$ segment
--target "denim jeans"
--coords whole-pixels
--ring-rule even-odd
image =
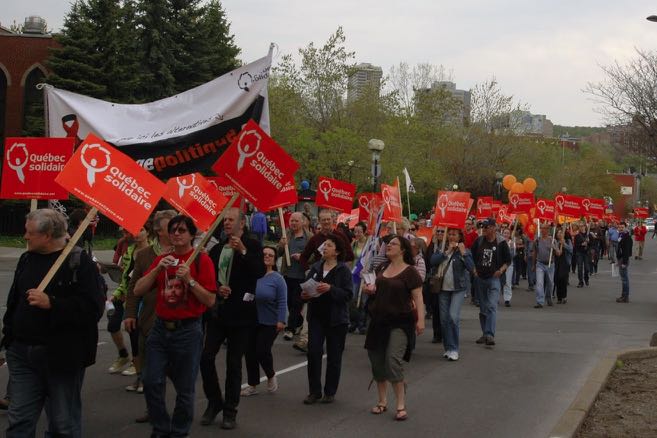
[[[505,273],[505,282],[503,286],[503,298],[505,302],[508,301],[510,302],[512,298],[512,292],[513,280],[515,273],[515,267],[512,263],[507,269]]]
[[[534,287],[536,283],[536,274],[534,270],[530,267],[533,265],[533,256],[529,257],[528,258],[527,265],[528,263],[527,272],[528,286],[530,287]]]
[[[10,372],[11,400],[9,405],[7,437],[34,437],[37,423],[44,407],[48,418],[46,437],[66,437],[77,438],[81,437],[81,390],[85,371],[83,367],[65,371],[53,370],[48,366],[46,346],[33,346],[14,341],[7,350],[7,360]]]
[[[480,299],[480,308],[479,319],[483,335],[488,336],[495,336],[496,316],[498,302],[500,294],[500,279],[493,277],[485,279],[478,277],[476,278]]]
[[[578,279],[580,285],[586,283],[588,284],[589,280],[589,274],[590,270],[589,263],[589,258],[588,253],[576,252],[577,269]]]
[[[461,308],[465,298],[466,289],[459,291],[442,291],[438,294],[439,302],[440,319],[442,328],[443,345],[446,351],[459,351],[459,325]]]
[[[535,290],[536,298],[536,302],[541,305],[545,304],[546,296],[548,303],[551,303],[551,296],[553,287],[554,269],[554,263],[549,268],[548,265],[541,262],[537,262],[536,267],[536,286]]]
[[[144,393],[153,429],[153,435],[161,435],[173,437],[183,437],[188,435],[191,427],[194,413],[195,384],[199,370],[200,356],[203,333],[200,319],[189,323],[174,330],[169,330],[164,327],[164,323],[158,317],[153,325],[146,342],[146,348],[148,359],[143,374]],[[167,374],[171,380],[176,391],[176,398],[175,407],[171,416],[167,410],[165,400],[165,391]]]
[[[628,271],[629,265],[629,261],[628,259],[628,264],[626,264],[624,268],[619,263],[619,272],[621,280],[622,286],[622,297],[624,298],[628,298],[629,296],[629,282]]]

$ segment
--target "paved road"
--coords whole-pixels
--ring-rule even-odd
[[[198,426],[198,420],[205,407],[199,378],[197,387],[196,418],[191,437],[207,437],[221,435],[239,437],[354,437],[363,436],[394,437],[415,435],[425,437],[545,437],[573,399],[583,382],[605,351],[647,346],[652,333],[657,331],[657,299],[655,291],[657,250],[655,241],[648,241],[644,261],[632,261],[630,270],[632,291],[630,304],[618,304],[613,301],[620,293],[620,279],[611,277],[609,263],[601,262],[599,275],[592,278],[590,287],[583,289],[570,288],[568,305],[532,309],[533,293],[526,292],[526,283],[515,289],[512,308],[500,308],[498,315],[497,347],[486,349],[473,343],[479,335],[477,309],[468,305],[463,307],[461,329],[462,348],[460,361],[453,363],[442,359],[442,348],[430,343],[430,332],[420,338],[412,361],[407,367],[409,420],[404,423],[393,422],[391,411],[382,416],[369,415],[368,410],[376,401],[375,389],[367,390],[370,374],[362,336],[349,334],[344,358],[342,379],[335,404],[306,406],[301,403],[307,392],[306,368],[302,366],[279,376],[280,390],[274,395],[261,394],[242,400],[238,417],[238,429],[229,432],[220,430],[217,424],[207,427]],[[149,426],[134,424],[133,419],[144,411],[143,397],[123,391],[132,378],[105,373],[117,353],[102,323],[97,364],[88,369],[83,392],[85,437],[147,437],[150,431]],[[275,367],[280,370],[304,363],[305,357],[292,349],[289,343],[279,339],[275,345]],[[15,251],[0,249],[0,302],[5,304],[16,256]],[[4,387],[8,371],[4,366],[0,371],[0,388]],[[5,414],[0,414],[0,429],[6,426]],[[169,389],[169,407],[173,404],[174,390]]]

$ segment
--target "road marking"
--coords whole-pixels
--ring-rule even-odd
[[[279,371],[275,371],[275,375],[278,376],[298,369],[307,366],[308,362],[309,361],[304,361],[304,362],[285,368]],[[260,378],[260,383],[267,381],[267,377],[265,376]],[[241,390],[249,386],[247,382],[241,386]],[[322,359],[326,359],[326,354],[322,355]]]

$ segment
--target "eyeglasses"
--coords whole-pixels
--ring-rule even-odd
[[[269,253],[264,253],[263,256],[266,257],[273,257],[276,255]]]
[[[189,231],[185,228],[181,228],[179,227],[172,230],[171,230],[170,234],[183,234]]]

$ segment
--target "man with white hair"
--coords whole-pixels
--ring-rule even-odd
[[[34,437],[41,412],[44,407],[48,418],[46,436],[81,437],[81,390],[85,369],[95,362],[98,337],[97,321],[99,314],[96,298],[101,294],[95,264],[83,250],[79,255],[79,265],[74,268],[67,258],[43,291],[37,288],[66,246],[67,222],[62,214],[52,209],[39,209],[28,214],[25,222],[27,250],[19,259],[7,302],[7,310],[4,317],[3,344],[7,349],[11,394],[6,437]]]

